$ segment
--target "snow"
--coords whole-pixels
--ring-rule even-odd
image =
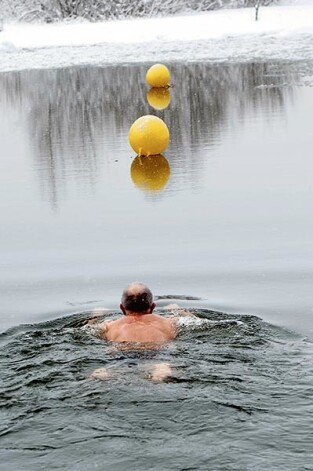
[[[49,24],[5,24],[0,36],[0,71],[85,64],[99,64],[121,62],[167,60],[250,60],[271,58],[282,59],[313,59],[313,2],[309,1],[302,5],[276,6],[261,8],[258,23],[254,19],[255,12],[253,8],[230,10],[224,10],[185,16],[92,23],[84,22]]]

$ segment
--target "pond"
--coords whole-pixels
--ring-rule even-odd
[[[1,74],[0,79],[0,136],[2,153],[0,175],[1,253],[2,329],[24,322],[46,320],[93,306],[116,308],[122,287],[132,280],[143,280],[158,294],[190,295],[202,298],[201,306],[229,312],[252,313],[281,325],[312,332],[313,224],[311,216],[313,189],[311,175],[313,134],[311,129],[313,88],[300,84],[295,64],[281,63],[208,65],[204,64],[171,64],[173,86],[170,90],[170,105],[162,111],[155,110],[147,102],[147,89],[144,78],[147,66],[116,66],[101,68],[76,68]],[[157,188],[140,187],[132,179],[131,166],[135,156],[128,143],[128,130],[133,121],[144,114],[154,114],[164,119],[170,129],[171,141],[164,155],[168,164]]]
[[[1,457],[6,470],[76,469],[81,470],[103,469],[120,471],[125,469],[148,470],[246,470],[312,470],[312,434],[311,407],[313,370],[312,365],[313,344],[299,335],[263,322],[257,317],[240,315],[234,316],[197,309],[193,313],[211,323],[208,329],[193,328],[181,333],[174,343],[159,351],[121,351],[96,338],[79,326],[85,315],[78,315],[26,327],[15,328],[0,336],[1,393],[0,398],[1,415],[0,436]],[[148,378],[147,369],[158,362],[170,363],[173,373],[166,383],[153,383]],[[108,381],[91,380],[90,375],[93,370],[105,366],[113,374]]]
[[[312,391],[313,282],[312,162],[313,87],[306,78],[312,76],[311,63],[268,62],[239,64],[170,63],[173,87],[162,94],[149,92],[144,79],[149,64],[13,72],[0,74],[0,139],[2,152],[0,162],[1,269],[0,372],[1,451],[7,470],[72,469],[129,469],[312,470],[310,455],[313,429],[309,421]],[[116,316],[122,289],[134,279],[148,283],[156,297],[158,309],[174,302],[193,310],[196,316],[218,322],[210,329],[190,329],[180,335],[176,342],[157,352],[119,352],[81,328],[85,318],[106,308],[109,316]],[[140,162],[128,144],[128,130],[138,116],[154,114],[164,119],[170,131],[170,143],[163,155]],[[166,384],[154,384],[145,376],[145,365],[162,360],[171,363],[174,372]],[[106,364],[114,373],[110,382],[90,380],[92,370]],[[223,319],[237,321],[229,324],[217,324]]]

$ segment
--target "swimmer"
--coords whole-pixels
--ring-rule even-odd
[[[152,293],[146,285],[138,282],[133,282],[123,292],[121,300],[120,308],[124,316],[116,320],[104,321],[97,326],[97,330],[99,337],[115,343],[134,343],[141,348],[157,348],[173,340],[177,334],[177,320],[173,317],[166,317],[153,313],[155,306]],[[157,363],[153,369],[150,378],[155,381],[164,381],[171,373],[171,367],[166,363]],[[109,374],[107,368],[99,368],[93,372],[91,377],[104,380],[109,378]],[[94,322],[93,318],[90,322]]]
[[[174,339],[176,335],[175,323],[173,318],[168,318],[153,313],[155,306],[152,293],[148,287],[142,283],[132,283],[123,291],[120,308],[124,316],[117,320],[110,321],[106,321],[99,325],[99,332],[101,337],[113,342],[130,342],[143,343],[164,344]]]

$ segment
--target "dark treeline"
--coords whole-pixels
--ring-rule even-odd
[[[258,3],[257,0],[139,0],[135,1],[127,0],[0,0],[0,14],[5,18],[14,18],[25,21],[41,21],[52,22],[67,19],[84,18],[94,21],[105,19],[111,19],[135,17],[146,17],[170,15],[194,12],[200,12],[223,8],[233,8],[254,6]],[[277,0],[260,0],[260,6],[266,6],[277,2]]]

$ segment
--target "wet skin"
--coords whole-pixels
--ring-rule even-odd
[[[113,342],[127,342],[163,344],[172,340],[176,337],[176,324],[174,318],[166,318],[156,314],[149,313],[145,314],[141,313],[128,313],[125,316],[117,320],[104,322],[99,326],[100,334],[103,338]]]

